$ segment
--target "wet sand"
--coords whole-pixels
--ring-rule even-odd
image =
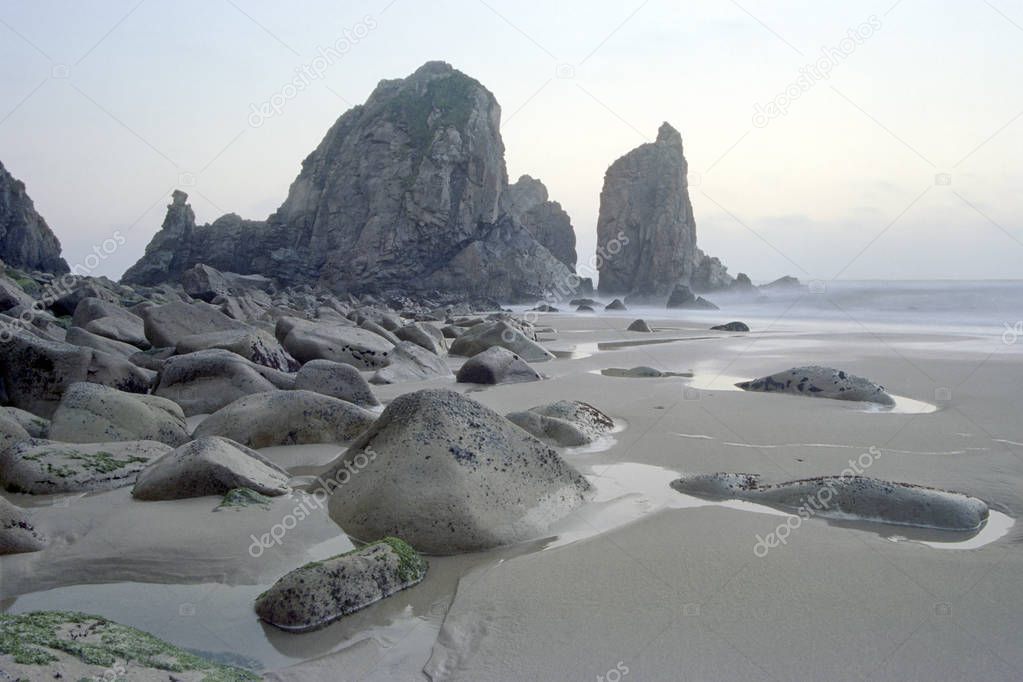
[[[598,498],[532,543],[474,555],[432,559],[425,582],[314,634],[290,635],[262,626],[251,611],[254,597],[287,570],[352,546],[322,510],[314,509],[271,548],[253,557],[251,536],[266,533],[310,498],[300,491],[264,509],[213,512],[217,498],[151,503],[132,502],[128,489],[80,497],[8,498],[38,510],[37,523],[57,541],[44,553],[0,558],[0,586],[6,610],[72,609],[98,613],[225,661],[256,666],[276,680],[733,679],[1021,679],[1023,664],[1018,635],[1023,611],[1023,527],[1012,522],[1023,514],[1023,427],[1019,389],[1020,347],[1003,344],[996,328],[990,334],[839,324],[754,323],[751,335],[706,330],[733,317],[703,313],[661,320],[649,312],[540,315],[543,343],[562,357],[535,367],[550,378],[543,382],[485,388],[454,384],[453,379],[373,387],[383,403],[410,390],[441,385],[463,391],[502,414],[565,398],[587,401],[615,418],[620,430],[597,447],[567,450],[564,456],[597,484]],[[711,504],[687,499],[666,485],[680,473],[751,472],[774,482],[838,473],[873,447],[878,452],[863,475],[956,490],[987,500],[996,522],[979,535],[927,534],[901,527],[810,518],[791,529],[784,542],[759,557],[755,545],[792,516],[742,503]],[[906,401],[894,412],[845,402],[736,391],[732,382],[807,364],[833,365],[881,383]],[[306,482],[342,448],[312,446],[263,451]],[[625,378],[602,376],[600,369],[642,365],[695,377]],[[652,334],[623,331],[638,316],[658,330]]]

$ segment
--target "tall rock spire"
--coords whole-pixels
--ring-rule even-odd
[[[699,288],[703,288],[700,266],[705,258],[697,247],[695,220],[687,183],[688,165],[684,155],[681,134],[666,121],[659,128],[656,141],[639,146],[614,162],[607,171],[601,195],[597,231],[598,241],[599,291],[606,295],[631,295],[638,298],[665,299],[679,282]]]

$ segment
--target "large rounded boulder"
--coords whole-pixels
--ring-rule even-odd
[[[529,362],[540,362],[553,359],[554,355],[542,346],[528,337],[517,327],[505,320],[497,320],[473,326],[452,342],[449,354],[459,356],[472,357],[494,346],[499,346],[507,349]]]
[[[323,477],[339,482],[328,503],[331,516],[350,536],[363,537],[400,536],[421,551],[435,555],[477,551],[538,537],[553,523],[584,503],[593,490],[591,484],[552,449],[488,408],[454,391],[434,389],[405,394],[395,399],[373,425],[356,440]]]
[[[134,498],[142,500],[168,500],[224,494],[235,488],[245,488],[267,496],[279,496],[289,492],[289,473],[256,452],[236,442],[221,437],[208,437],[195,440],[164,455],[151,463],[138,474],[132,493]]]
[[[328,443],[345,443],[351,441],[373,423],[376,415],[368,410],[348,402],[309,391],[297,390],[293,391],[277,391],[246,396],[216,412],[201,423],[194,433],[194,437],[219,436],[231,439],[252,448],[259,448],[288,445]]]
[[[175,402],[155,396],[131,394],[96,384],[78,383],[72,385],[64,395],[50,425],[49,436],[53,440],[71,443],[102,443],[146,440],[159,441],[175,448],[191,439],[182,409]]]
[[[180,405],[187,416],[212,413],[247,395],[294,387],[294,379],[288,375],[255,363],[227,350],[209,349],[171,358],[163,364],[155,394],[173,401]]]

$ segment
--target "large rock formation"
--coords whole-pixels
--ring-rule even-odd
[[[0,257],[6,264],[17,268],[61,274],[69,272],[68,265],[61,256],[61,244],[42,217],[36,212],[33,202],[26,192],[24,183],[14,178],[0,162]]]
[[[563,227],[546,198],[528,211],[530,224],[544,225],[542,240],[535,237],[514,210],[506,209],[501,196],[508,188],[500,126],[500,106],[484,86],[442,62],[429,62],[406,79],[382,81],[365,103],[343,114],[304,163],[282,206],[264,222],[245,221],[233,214],[198,228],[184,194],[176,191],[161,232],[154,238],[143,259],[125,274],[124,282],[144,284],[179,280],[184,271],[201,262],[227,272],[266,274],[286,285],[316,283],[336,291],[361,292],[438,290],[506,300],[536,299],[576,281],[572,270],[558,258],[569,259]],[[545,248],[548,232],[559,236],[550,239],[560,256]]]
[[[541,181],[528,175],[522,175],[517,182],[509,186],[502,198],[507,211],[518,218],[535,239],[570,269],[574,271],[577,265],[576,238],[570,218],[558,202],[550,201],[547,188]]]
[[[628,294],[641,299],[666,299],[676,284],[683,283],[699,291],[725,287],[731,281],[718,259],[710,259],[697,248],[695,220],[688,192],[688,165],[684,156],[681,134],[667,123],[660,127],[656,142],[644,144],[615,161],[607,171],[602,192],[598,222],[598,267],[600,274],[599,291],[606,296]]]

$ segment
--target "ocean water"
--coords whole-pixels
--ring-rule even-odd
[[[764,289],[759,297],[726,293],[710,293],[705,296],[722,309],[718,311],[670,310],[649,306],[629,306],[629,310],[612,313],[616,316],[634,318],[641,316],[720,323],[732,320],[742,320],[759,329],[804,330],[824,326],[829,330],[892,331],[924,328],[937,332],[1006,336],[1007,341],[1017,340],[1023,345],[1023,280],[999,281],[879,281],[816,282],[798,289]],[[598,315],[610,315],[610,311],[599,311]],[[571,310],[567,304],[561,304],[562,310]]]

